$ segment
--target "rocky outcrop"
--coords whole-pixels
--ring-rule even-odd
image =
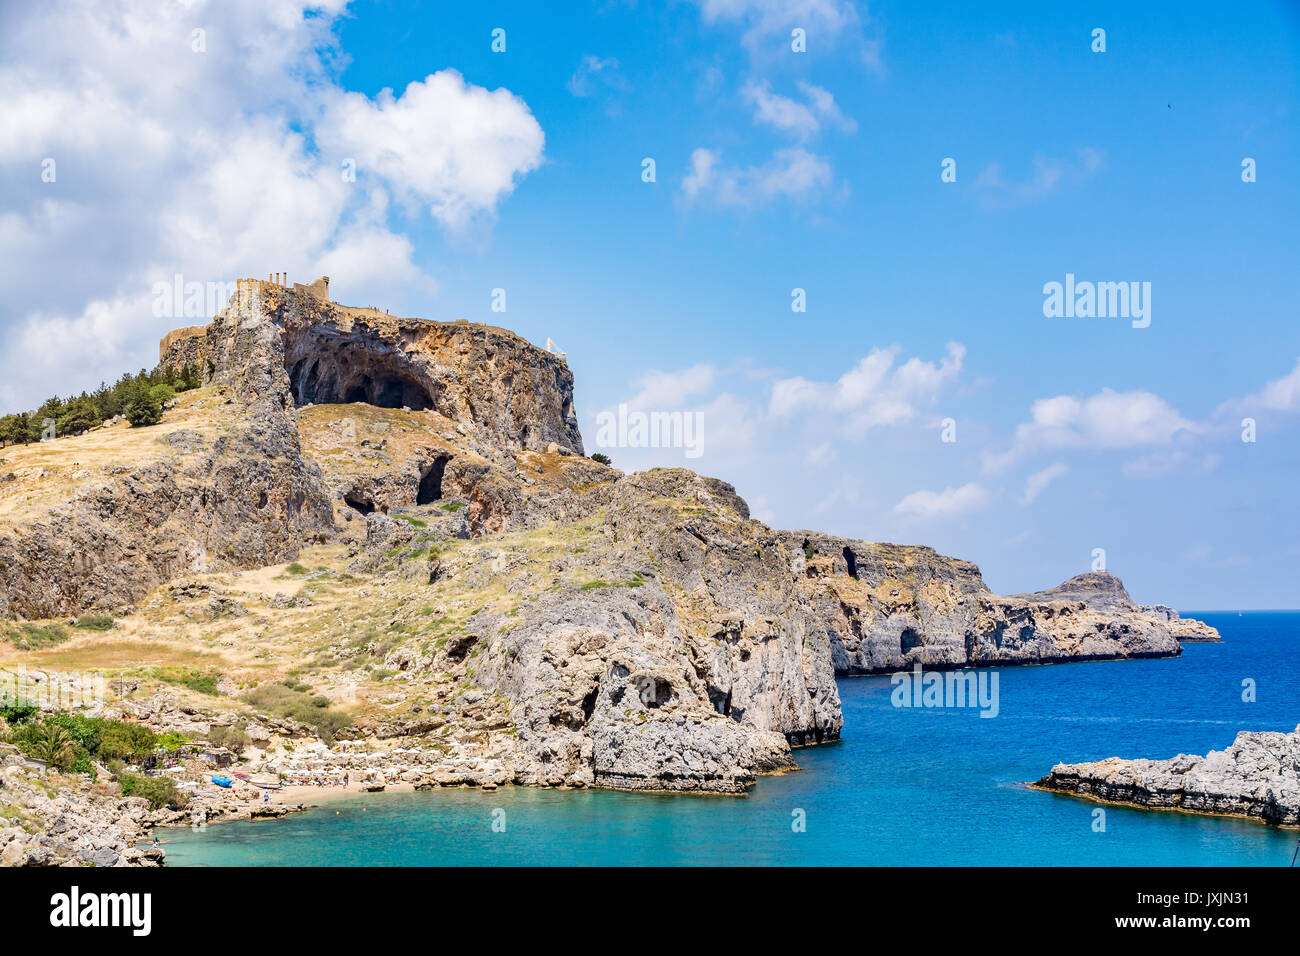
[[[781,532],[781,538],[796,555],[792,571],[828,628],[837,674],[887,673],[920,664],[933,669],[979,666],[1175,656],[1181,652],[1177,634],[1195,623],[1144,610],[1132,602],[1119,579],[1105,572],[1080,575],[1049,591],[1003,597],[989,592],[976,565],[922,547],[864,542],[811,532]]]
[[[126,469],[113,483],[73,498],[52,522],[0,533],[0,607],[47,616],[134,602],[151,586],[174,576],[289,561],[305,541],[341,535],[349,544],[345,576],[369,575],[402,588],[407,600],[375,634],[347,634],[338,604],[320,620],[329,644],[309,666],[324,671],[373,653],[385,704],[359,718],[355,732],[380,740],[424,737],[438,729],[446,760],[429,755],[421,783],[440,775],[528,784],[739,793],[758,775],[794,767],[790,749],[837,739],[843,723],[835,674],[880,673],[922,665],[935,668],[1176,655],[1177,614],[1137,607],[1111,575],[1084,575],[1048,592],[1004,597],[989,593],[976,566],[921,547],[870,543],[809,532],[777,532],[755,519],[730,484],[681,469],[657,469],[629,476],[580,456],[570,374],[563,361],[500,329],[403,319],[328,303],[323,291],[242,280],[230,306],[202,328],[182,330],[163,341],[162,364],[198,368],[209,388],[226,399],[234,425],[207,447],[197,432],[177,439],[198,458]],[[186,577],[184,620],[250,619],[262,641],[275,639],[263,616],[291,606],[309,616],[313,598],[279,595],[259,607]],[[208,733],[206,717],[158,708],[138,715],[152,725]],[[388,686],[420,694],[416,708],[450,708],[447,714],[388,712]],[[362,605],[373,592],[349,579],[347,588]]]
[[[1164,760],[1109,758],[1098,762],[1057,765],[1033,786],[1040,789],[1086,797],[1104,802],[1167,810],[1246,817],[1279,826],[1300,826],[1300,726],[1293,733],[1241,732],[1227,749],[1198,756],[1183,754]]]
[[[102,867],[162,865],[163,850],[136,846],[145,835],[150,815],[149,803],[141,797],[114,797],[95,792],[94,785],[66,780],[58,788],[47,781],[43,770],[25,766],[21,758],[9,754],[0,761],[0,805],[5,811],[0,829],[0,866],[30,866],[93,865]]]
[[[1158,618],[1166,622],[1175,638],[1182,642],[1221,642],[1221,636],[1218,630],[1212,626],[1199,620],[1181,617],[1178,611],[1165,605],[1143,605],[1138,608],[1141,612]]]
[[[243,279],[232,302],[238,308],[249,302],[272,323],[282,339],[274,359],[288,374],[292,399],[297,405],[363,402],[387,408],[431,409],[449,419],[482,427],[498,445],[538,451],[555,442],[583,452],[574,404],[573,377],[562,357],[538,348],[508,330],[460,321],[449,323],[396,317],[370,309],[356,309],[329,302],[305,287],[293,290],[267,282]],[[187,364],[216,380],[243,361],[226,347],[228,322],[218,319],[201,332],[162,342],[159,364],[179,370]]]
[[[239,298],[208,327],[207,338],[219,359],[213,378],[226,397],[231,428],[195,459],[157,462],[138,468],[123,467],[108,481],[77,493],[43,518],[24,525],[0,527],[0,606],[21,617],[40,618],[79,613],[89,609],[115,609],[136,603],[149,589],[184,572],[261,566],[292,559],[306,541],[321,540],[333,532],[332,513],[320,468],[303,459],[282,354],[281,334],[256,298]]]
[[[476,613],[459,633],[440,645],[407,645],[390,655],[385,665],[412,673],[455,673],[472,664],[477,683],[505,700],[517,747],[508,765],[516,782],[616,788],[740,793],[759,774],[792,767],[790,747],[836,739],[843,724],[828,636],[789,572],[789,558],[772,529],[748,518],[748,509],[729,484],[672,468],[633,475],[593,489],[557,489],[536,504],[544,511],[585,512],[585,534],[535,568],[524,551],[496,550],[483,538],[438,559],[436,579],[474,590],[498,581],[523,600],[508,611]],[[557,587],[557,579],[587,579],[579,586]]]

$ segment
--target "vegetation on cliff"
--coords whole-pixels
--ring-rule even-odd
[[[0,416],[0,446],[38,442],[49,436],[46,422],[54,422],[54,435],[79,435],[121,414],[134,426],[154,425],[161,419],[163,406],[178,392],[189,390],[199,386],[199,377],[191,365],[178,369],[169,367],[150,372],[142,369],[136,374],[126,373],[112,387],[102,383],[96,390],[64,399],[53,395],[36,410]]]

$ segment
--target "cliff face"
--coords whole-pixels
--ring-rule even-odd
[[[1241,816],[1280,826],[1300,826],[1300,726],[1290,733],[1240,732],[1230,747],[1201,756],[1181,754],[1166,760],[1108,758],[1099,762],[1057,765],[1034,786],[1043,789],[1092,798],[1102,802],[1129,804],[1154,809]]]
[[[1180,654],[1178,633],[1200,623],[1179,619],[1176,625],[1165,614],[1136,606],[1115,576],[1102,572],[1081,575],[1050,591],[1002,597],[988,590],[976,565],[938,554],[929,548],[865,542],[798,530],[780,536],[803,557],[797,569],[805,593],[828,628],[838,674],[888,673],[918,664],[934,669],[980,666],[1172,656]]]
[[[305,541],[322,540],[332,532],[332,516],[320,468],[302,459],[293,405],[288,399],[288,378],[277,357],[280,335],[254,301],[234,305],[215,320],[224,361],[215,375],[220,391],[204,401],[218,405],[222,427],[213,438],[179,431],[165,436],[174,453],[139,468],[117,463],[106,470],[103,480],[77,492],[38,519],[0,525],[0,611],[35,619],[135,604],[151,587],[187,571],[256,567],[292,559]]]
[[[1178,655],[1181,620],[1168,608],[1140,608],[1111,575],[1084,575],[1048,592],[1004,597],[989,593],[976,566],[923,548],[774,530],[755,520],[731,485],[678,468],[625,475],[581,456],[570,375],[563,361],[500,329],[403,319],[331,304],[313,289],[242,280],[230,306],[204,327],[178,330],[161,343],[162,364],[197,369],[206,383],[158,429],[170,452],[147,462],[114,462],[103,481],[78,490],[47,516],[0,525],[0,610],[39,618],[138,603],[153,586],[184,573],[201,578],[171,593],[211,593],[205,572],[285,563],[314,541],[346,542],[334,583],[348,595],[316,613],[312,600],[266,603],[255,642],[286,612],[311,629],[313,653],[296,664],[313,682],[337,686],[356,677],[355,661],[368,657],[377,677],[363,727],[374,738],[428,740],[433,730],[455,731],[454,763],[430,770],[528,783],[738,793],[758,774],[792,766],[791,748],[836,739],[843,723],[835,676],[930,668]],[[53,442],[47,455],[76,455],[100,438],[82,436]],[[153,431],[122,428],[111,434],[139,444]],[[223,614],[236,597],[211,599],[206,615]],[[201,417],[207,432],[177,425]]]
[[[390,316],[372,309],[351,308],[326,301],[302,287],[297,291],[255,280],[240,280],[235,301],[251,302],[279,331],[282,345],[273,358],[289,374],[289,393],[296,405],[364,402],[381,407],[433,410],[450,420],[481,426],[499,446],[539,450],[553,442],[583,453],[575,410],[573,377],[563,359],[536,347],[507,330],[464,322],[444,323]],[[182,330],[183,337],[163,339],[159,363],[179,369],[186,364],[218,378],[240,365],[242,358],[229,352],[230,324],[219,317],[207,328]]]

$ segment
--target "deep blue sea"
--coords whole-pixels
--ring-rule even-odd
[[[215,824],[202,831],[162,830],[170,865],[710,865],[1288,865],[1299,834],[1246,821],[1107,807],[1104,833],[1093,830],[1095,803],[1026,789],[1021,783],[1043,776],[1054,764],[1118,756],[1159,758],[1224,748],[1239,730],[1291,731],[1300,723],[1300,612],[1188,612],[1220,628],[1222,645],[1188,644],[1178,659],[999,668],[1000,714],[989,720],[973,709],[894,708],[888,676],[840,680],[845,721],[842,742],[796,752],[802,772],[760,780],[745,798],[506,788],[494,793],[460,790],[360,795],[278,821]],[[1242,701],[1243,679],[1256,684],[1256,702]],[[791,824],[801,816],[806,829],[797,833]]]

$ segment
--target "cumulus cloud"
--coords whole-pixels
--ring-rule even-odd
[[[832,413],[842,419],[844,433],[850,438],[861,438],[873,427],[904,424],[916,417],[918,404],[931,404],[959,377],[966,351],[961,343],[949,342],[946,357],[936,362],[913,357],[897,365],[899,347],[876,348],[834,382],[811,381],[801,377],[782,379],[773,384],[769,410],[775,418],[787,419],[803,411]]]
[[[594,417],[598,444],[602,433],[612,435],[612,423],[643,413],[650,416],[691,416],[693,430],[689,433],[696,446],[687,449],[689,457],[734,452],[749,448],[757,434],[759,423],[759,411],[748,398],[720,389],[722,373],[716,366],[702,363],[674,371],[649,370],[633,382],[637,390],[618,405],[600,410]],[[681,452],[646,451],[644,446],[631,445],[619,452],[620,459],[629,458],[643,466],[677,458]],[[618,449],[617,443],[601,447]]]
[[[1030,411],[1031,421],[1017,425],[1011,446],[1003,450],[984,454],[984,467],[987,472],[1001,471],[1023,456],[1040,450],[1069,448],[1124,449],[1147,445],[1169,444],[1181,433],[1196,434],[1202,426],[1185,418],[1160,397],[1144,390],[1119,392],[1105,387],[1099,393],[1082,398],[1066,394],[1034,401]]]
[[[629,407],[635,409],[661,409],[679,406],[683,400],[697,397],[711,390],[717,377],[717,367],[703,362],[680,370],[669,372],[651,369],[635,380],[638,390],[627,402]]]
[[[408,85],[399,98],[386,88],[373,100],[361,93],[341,93],[324,109],[317,127],[317,140],[340,156],[355,157],[362,168],[372,170],[387,181],[399,199],[427,204],[432,215],[450,229],[464,228],[477,213],[493,213],[499,201],[513,191],[517,178],[540,166],[544,141],[542,129],[523,101],[505,89],[490,91],[467,83],[458,71],[447,69]]]
[[[1054,480],[1065,475],[1068,471],[1068,467],[1063,463],[1058,462],[1028,476],[1021,499],[1021,503],[1027,505],[1036,500]]]
[[[947,487],[941,491],[920,490],[908,494],[895,505],[893,511],[898,514],[923,520],[950,518],[980,510],[988,506],[992,499],[991,493],[979,484],[971,482],[957,488]]]
[[[769,82],[751,80],[742,89],[741,94],[744,101],[754,107],[754,123],[768,126],[801,140],[807,140],[821,131],[824,125],[830,125],[850,132],[856,129],[856,122],[842,113],[835,102],[833,95],[823,88],[801,80],[796,83],[803,96],[801,101],[773,92]]]
[[[778,149],[769,161],[759,166],[738,167],[724,164],[718,151],[700,148],[693,151],[688,172],[681,185],[682,198],[689,204],[709,203],[722,207],[753,208],[779,198],[795,199],[809,197],[827,189],[832,185],[833,175],[830,165],[826,160],[801,148]]]
[[[206,316],[153,318],[148,292],[179,272],[187,280],[218,284],[280,270],[301,281],[330,273],[337,288],[365,297],[385,288],[430,289],[433,282],[416,266],[413,245],[388,214],[389,197],[452,230],[490,219],[521,178],[542,161],[543,133],[526,105],[507,90],[487,91],[448,69],[409,86],[399,97],[386,90],[373,99],[341,89],[335,79],[339,52],[332,30],[344,3],[243,0],[199,5],[71,2],[6,6],[0,36],[0,174],[9,185],[0,204],[0,280],[6,290],[7,320],[0,330],[0,396],[7,408],[34,406],[53,388],[81,390],[156,360],[156,339],[172,326],[202,321]],[[54,162],[54,182],[41,181],[43,161]],[[346,159],[355,162],[355,182],[341,174]]]
[[[1263,413],[1288,414],[1300,412],[1300,358],[1288,374],[1269,381],[1258,391],[1247,396],[1230,399],[1224,402],[1214,411],[1214,421],[1235,426],[1240,416],[1254,416]]]

